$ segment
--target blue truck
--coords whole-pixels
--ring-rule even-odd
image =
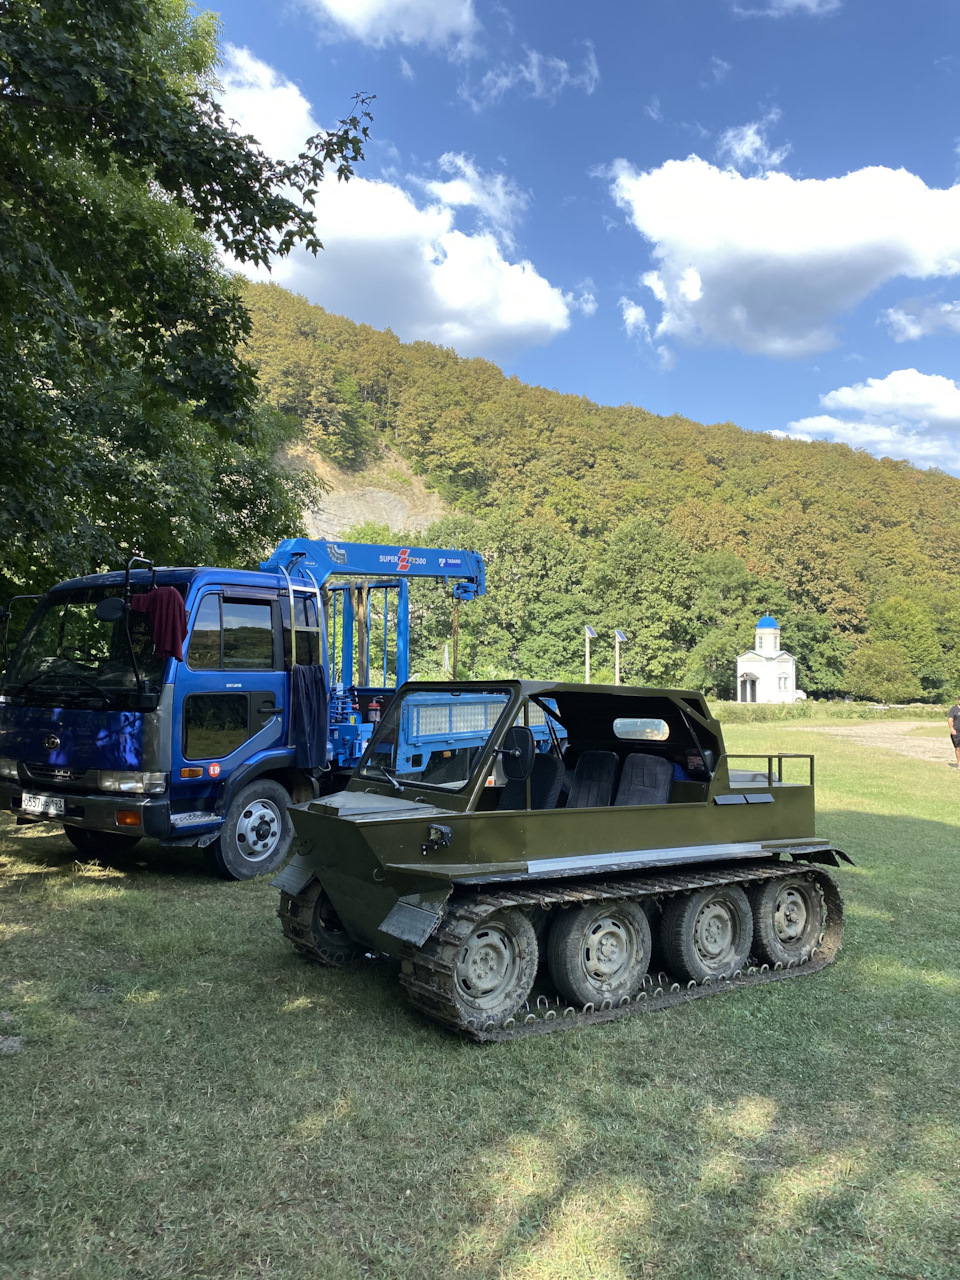
[[[83,856],[107,856],[131,848],[143,836],[171,845],[208,847],[222,876],[240,880],[271,872],[286,858],[293,835],[287,807],[343,787],[389,700],[410,673],[410,578],[430,579],[450,585],[456,606],[485,593],[484,561],[476,552],[288,539],[255,571],[208,568],[161,568],[135,557],[124,570],[63,581],[39,598],[9,661],[0,688],[0,807],[22,822],[57,821]]]

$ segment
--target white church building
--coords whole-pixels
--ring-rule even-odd
[[[768,613],[758,620],[755,632],[755,648],[737,658],[737,701],[761,703],[792,703],[806,698],[806,693],[796,688],[796,661],[794,656],[780,648],[780,628],[775,619]]]

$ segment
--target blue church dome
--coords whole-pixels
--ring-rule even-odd
[[[775,619],[768,613],[759,619],[757,625],[757,629],[775,629],[779,630],[779,626]]]

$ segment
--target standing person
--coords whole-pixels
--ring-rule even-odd
[[[948,712],[948,722],[951,740],[956,752],[958,769],[960,769],[960,693],[958,693],[956,702]]]

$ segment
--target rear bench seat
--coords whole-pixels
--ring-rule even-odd
[[[614,751],[590,750],[583,753],[577,762],[565,808],[586,808],[634,805],[655,805],[668,803],[673,777],[673,764],[664,757],[635,751],[626,757],[614,797],[614,790],[620,765],[619,755]],[[555,809],[560,794],[563,774],[562,762],[551,754],[537,753],[530,781],[532,810]],[[503,788],[497,806],[498,810],[526,809],[526,781],[509,780]]]
[[[620,764],[617,752],[595,750],[584,752],[577,763],[567,801],[567,808],[666,804],[669,800],[673,776],[673,764],[664,757],[636,751],[626,757],[614,800],[614,789]]]

